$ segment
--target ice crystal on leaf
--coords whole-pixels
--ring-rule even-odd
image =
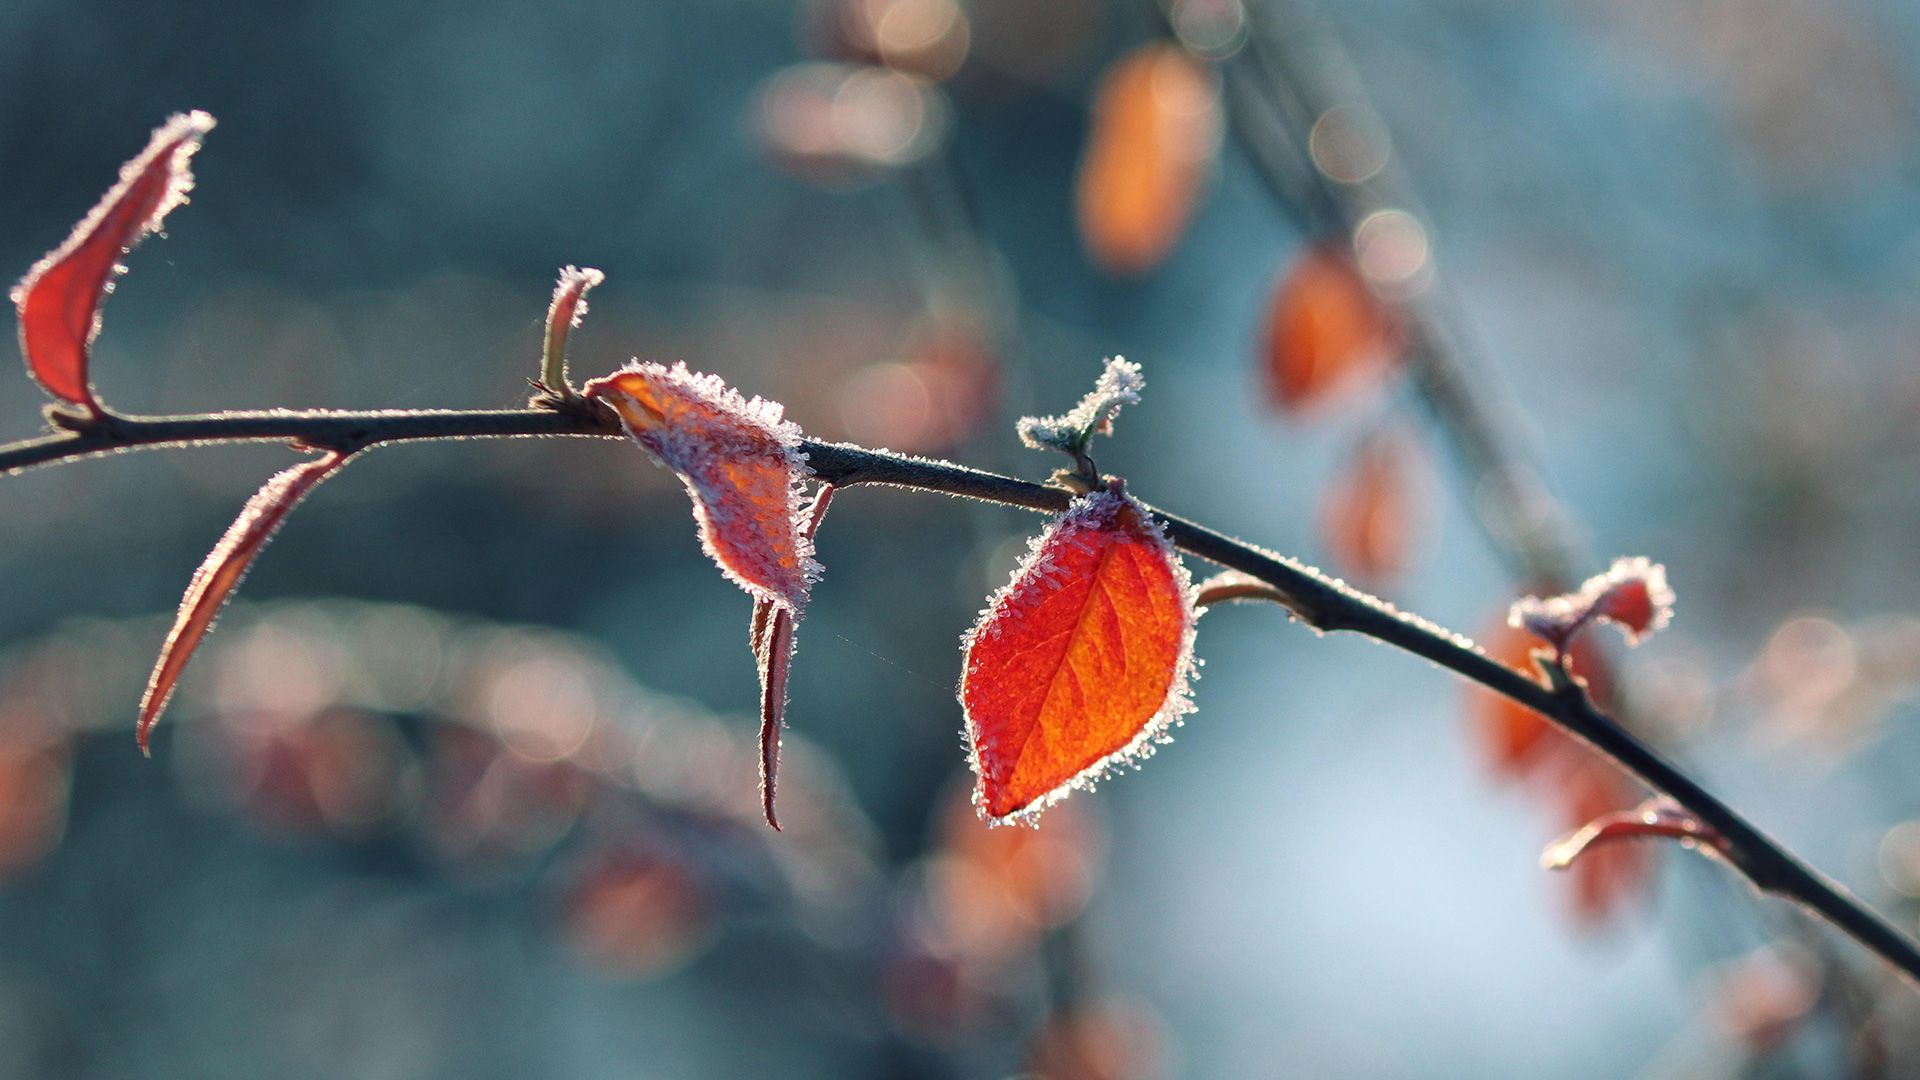
[[[1618,627],[1633,645],[1669,623],[1676,597],[1668,584],[1664,566],[1642,557],[1616,559],[1607,572],[1590,578],[1575,592],[1547,598],[1530,596],[1517,601],[1510,610],[1509,625],[1525,629],[1563,651],[1576,633],[1591,621],[1607,622]]]
[[[1094,387],[1073,409],[1061,416],[1045,417],[1022,417],[1017,424],[1017,431],[1024,444],[1035,449],[1053,449],[1076,455],[1083,451],[1093,433],[1110,431],[1111,422],[1123,405],[1138,404],[1145,381],[1139,365],[1117,356],[1105,361],[1105,366]]]
[[[1196,614],[1191,580],[1158,524],[1116,484],[1077,499],[1034,540],[1028,556],[964,638],[964,671],[960,690],[972,763],[978,780],[973,801],[990,823],[1029,821],[1076,788],[1089,787],[1119,764],[1137,763],[1168,738],[1167,729],[1193,708],[1189,699]]]
[[[798,488],[808,474],[797,425],[783,419],[783,406],[757,397],[748,400],[715,375],[691,373],[685,364],[636,363],[586,385],[584,395],[604,401],[616,413],[630,436],[682,479],[692,499],[702,545],[727,577],[755,597],[798,616],[819,573]]]

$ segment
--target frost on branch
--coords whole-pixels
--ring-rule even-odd
[[[1035,449],[1053,449],[1077,456],[1081,455],[1094,432],[1110,432],[1112,420],[1123,405],[1138,404],[1145,381],[1139,365],[1117,356],[1107,360],[1093,390],[1065,415],[1050,417],[1023,417],[1017,423],[1017,431],[1024,444]]]
[[[1033,542],[1030,553],[963,640],[964,670],[960,690],[972,763],[978,779],[973,800],[983,816],[995,824],[1030,820],[1077,788],[1088,787],[1120,764],[1137,763],[1169,738],[1168,729],[1193,708],[1189,699],[1196,614],[1191,580],[1157,523],[1116,484],[1078,499]]]
[[[584,394],[610,405],[631,437],[683,480],[692,498],[702,546],[728,577],[754,597],[799,616],[819,574],[799,489],[808,472],[797,425],[783,419],[783,406],[760,398],[747,399],[716,376],[689,372],[685,365],[637,363],[586,385]]]
[[[29,371],[50,395],[98,414],[99,410],[88,376],[89,347],[100,328],[100,305],[124,268],[119,260],[148,234],[158,229],[169,211],[184,202],[194,183],[188,162],[215,121],[207,113],[176,114],[154,132],[146,148],[122,168],[119,180],[60,246],[39,261],[10,293],[20,319],[19,340]]]
[[[1512,605],[1508,625],[1528,630],[1564,653],[1574,636],[1588,623],[1598,621],[1617,625],[1632,645],[1669,623],[1676,597],[1668,585],[1664,566],[1642,557],[1616,559],[1608,571],[1587,580],[1578,591],[1550,598],[1526,597]]]

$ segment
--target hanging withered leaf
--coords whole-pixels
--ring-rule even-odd
[[[1322,533],[1329,552],[1345,572],[1370,585],[1382,584],[1404,572],[1409,564],[1420,511],[1414,450],[1405,436],[1393,431],[1374,431],[1358,443],[1349,461],[1323,494],[1321,519]]]
[[[20,346],[30,373],[50,395],[97,415],[102,411],[89,383],[89,348],[101,325],[100,307],[117,274],[125,271],[120,259],[148,234],[159,229],[168,212],[185,201],[194,183],[188,162],[215,121],[207,113],[176,114],[154,132],[146,148],[122,168],[119,180],[61,245],[38,262],[9,294],[18,312]]]
[[[1093,103],[1088,141],[1079,166],[1076,190],[1077,217],[1083,243],[1092,259],[1105,270],[1122,276],[1142,273],[1159,263],[1182,234],[1211,173],[1219,141],[1218,88],[1212,71],[1178,45],[1163,43],[1145,46],[1115,61],[1102,78]]]
[[[293,466],[271,477],[247,503],[195,573],[184,595],[175,621],[164,644],[140,706],[136,734],[142,752],[150,752],[151,733],[167,703],[184,668],[256,558],[295,506],[310,492],[345,463],[349,455],[331,451],[321,457]]]
[[[1029,554],[964,639],[964,671],[960,688],[971,759],[976,774],[975,805],[992,824],[1030,820],[1078,787],[1089,786],[1119,764],[1136,763],[1168,738],[1168,729],[1190,710],[1189,685],[1194,673],[1193,642],[1196,615],[1190,578],[1159,526],[1117,483],[1077,499],[1034,540]]]
[[[1281,279],[1271,303],[1266,330],[1265,375],[1271,401],[1286,412],[1314,407],[1378,379],[1396,360],[1403,343],[1399,317],[1366,285],[1346,244],[1325,243],[1309,248]]]
[[[746,399],[716,376],[691,373],[685,364],[637,363],[586,385],[584,396],[603,401],[615,411],[630,436],[682,479],[691,495],[702,545],[727,577],[755,597],[799,617],[820,568],[814,559],[799,489],[808,472],[797,425],[783,419],[782,405],[759,398]]]
[[[791,610],[776,606],[771,600],[755,599],[750,626],[750,645],[757,662],[761,685],[759,742],[762,809],[767,823],[777,831],[781,829],[775,807],[782,730],[787,702],[787,686],[795,644],[794,637],[797,615]],[[831,502],[835,488],[830,484],[822,484],[805,514],[805,536],[811,542]]]

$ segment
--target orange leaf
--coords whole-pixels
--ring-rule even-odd
[[[1497,773],[1516,778],[1530,774],[1546,762],[1578,749],[1577,744],[1549,721],[1522,704],[1473,683],[1468,688],[1467,712],[1488,760]],[[1540,678],[1531,656],[1535,649],[1545,648],[1530,632],[1500,622],[1481,642],[1488,656],[1534,679]],[[1587,682],[1590,695],[1602,708],[1606,707],[1611,682],[1604,652],[1585,638],[1578,638],[1569,650],[1569,668]]]
[[[273,476],[249,501],[194,574],[152,674],[140,707],[136,736],[143,752],[150,752],[151,733],[189,659],[258,555],[291,511],[316,486],[342,466],[349,455],[333,451],[323,457],[296,465]]]
[[[587,384],[584,395],[605,401],[619,417],[631,437],[680,476],[692,497],[701,543],[726,576],[754,596],[798,616],[819,573],[796,488],[807,474],[798,427],[782,418],[782,406],[756,397],[748,401],[716,376],[691,373],[685,365],[637,364]]]
[[[1116,487],[1081,497],[1040,535],[1023,563],[967,636],[960,695],[977,783],[974,803],[992,823],[1031,819],[1079,786],[1088,786],[1118,764],[1138,761],[1167,738],[1166,729],[1192,708],[1189,699],[1195,614],[1189,577],[1162,533],[1139,504]]]
[[[1148,45],[1117,60],[1103,76],[1093,105],[1089,140],[1079,167],[1076,194],[1077,215],[1083,241],[1094,261],[1114,274],[1138,274],[1151,268],[1167,254],[1186,226],[1211,170],[1219,136],[1218,90],[1212,72],[1176,44]]]
[[[122,266],[119,259],[149,233],[159,228],[166,215],[184,200],[194,184],[188,162],[215,121],[204,112],[175,115],[154,132],[147,147],[122,168],[119,180],[60,246],[38,262],[9,294],[19,313],[21,349],[30,372],[49,394],[98,415],[100,410],[88,380],[88,351],[100,328],[100,306]]]
[[[1339,392],[1377,379],[1394,360],[1402,344],[1397,317],[1366,285],[1344,245],[1322,244],[1309,249],[1283,277],[1273,298],[1267,329],[1266,373],[1270,397],[1281,408],[1295,411],[1321,404]]]
[[[1411,447],[1402,436],[1376,432],[1359,443],[1350,462],[1325,492],[1322,509],[1322,532],[1329,551],[1346,571],[1365,582],[1378,583],[1404,572],[1409,562],[1416,512]]]

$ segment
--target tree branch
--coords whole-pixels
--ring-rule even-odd
[[[1490,659],[1472,641],[1326,576],[1317,570],[1154,508],[1173,544],[1188,553],[1259,579],[1286,594],[1295,615],[1319,630],[1355,632],[1419,656],[1538,712],[1665,795],[1726,839],[1732,864],[1757,888],[1795,901],[1822,917],[1919,983],[1920,947],[1838,885],[1824,877],[1604,714],[1572,682],[1553,688]],[[108,416],[93,422],[63,414],[53,418],[65,431],[0,446],[0,475],[109,453],[172,446],[276,440],[348,453],[382,443],[422,440],[531,437],[618,437],[618,422],[593,403],[542,401],[536,408],[484,411],[279,411],[160,417]],[[947,494],[1046,512],[1064,510],[1075,496],[1067,490],[961,466],[837,443],[804,441],[813,475],[836,486],[883,485]]]

